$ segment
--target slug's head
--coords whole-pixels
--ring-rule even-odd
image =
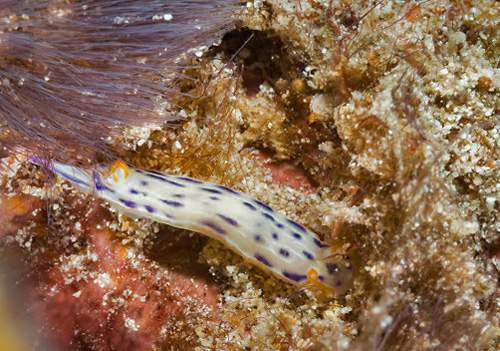
[[[327,257],[319,262],[317,266],[310,269],[307,273],[308,280],[306,284],[313,284],[317,286],[323,291],[337,293],[342,293],[351,287],[354,273],[354,266],[350,257],[346,255],[333,255]]]

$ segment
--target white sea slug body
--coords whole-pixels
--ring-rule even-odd
[[[170,175],[148,170],[131,168],[120,162],[112,164],[111,169],[102,167],[103,171],[88,171],[53,161],[52,166],[56,173],[84,190],[93,192],[124,212],[137,217],[146,217],[159,222],[205,234],[222,242],[249,261],[267,271],[284,280],[300,286],[315,284],[328,291],[342,292],[348,288],[353,274],[353,266],[348,257],[335,255],[332,247],[318,240],[315,234],[294,221],[287,218],[263,203],[244,194],[223,186],[186,177]]]

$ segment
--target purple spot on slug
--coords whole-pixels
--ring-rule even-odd
[[[293,237],[299,240],[303,239],[301,238],[303,237],[299,234],[294,232],[293,234],[292,232]]]
[[[175,207],[180,207],[185,206],[181,203],[176,201],[163,200],[163,199],[160,201],[167,205]]]
[[[258,261],[264,264],[269,267],[273,267],[272,266],[268,260],[264,257],[258,254],[256,254],[255,257]]]
[[[218,218],[219,217],[229,224],[233,226],[238,226],[238,222],[231,218],[223,215],[222,214],[218,214]]]
[[[307,277],[306,275],[302,275],[285,271],[283,271],[282,274],[287,278],[295,282],[299,282],[307,279]]]
[[[285,257],[289,257],[290,255],[289,251],[285,249],[281,248],[279,251],[280,254]]]
[[[163,215],[169,219],[172,219],[173,220],[177,218],[167,213],[163,213],[165,214]]]
[[[335,284],[335,288],[338,289],[343,285],[342,281],[341,280],[337,280]]]
[[[177,182],[172,181],[168,179],[163,175],[151,174],[148,173],[147,176],[161,181],[178,187],[184,187],[186,186]]]
[[[229,193],[236,195],[240,195],[240,193],[234,190],[229,188],[222,185],[216,185],[218,188],[223,190]]]
[[[267,213],[263,213],[264,217],[268,218],[270,221],[275,222],[275,218],[271,215]]]
[[[174,194],[173,197],[178,198],[183,198],[186,196],[182,194]]]
[[[148,177],[162,181],[165,181],[166,180],[164,176],[162,175],[155,174],[153,173],[148,173],[150,172],[146,173],[146,174]]]
[[[167,179],[164,179],[164,181],[172,185],[179,187],[185,187],[184,185],[177,182],[172,181]]]
[[[310,260],[313,260],[314,256],[310,253],[304,250],[303,253],[306,258]]]
[[[225,233],[227,232],[216,224],[212,222],[208,221],[204,221],[206,222],[201,222],[201,224],[213,230],[219,234],[223,235],[227,234]]]
[[[207,192],[215,194],[222,194],[222,192],[218,190],[209,188],[201,188],[201,190]]]
[[[284,228],[284,225],[280,223],[277,223],[276,226],[281,229]]]
[[[134,189],[131,189],[129,190],[131,194],[139,194],[140,192]]]
[[[278,240],[278,234],[277,233],[273,233],[272,235],[273,239]]]
[[[323,244],[321,241],[316,238],[313,239],[313,240],[316,245],[321,248],[327,247],[328,245]]]
[[[135,202],[123,199],[120,199],[118,200],[126,206],[130,208],[134,208],[136,207],[136,203]]]
[[[296,222],[292,220],[288,219],[286,219],[288,223],[295,227],[295,228],[300,230],[301,231],[305,233],[307,232],[307,229],[306,229],[302,226]]]
[[[112,193],[116,192],[115,191],[106,186],[101,180],[101,178],[97,171],[94,170],[92,173],[92,182],[97,190],[100,191],[106,190],[111,192]]]
[[[257,200],[254,200],[254,204],[255,203],[261,207],[271,212],[275,212],[274,211],[272,208],[265,204]]]
[[[252,203],[247,202],[243,202],[244,205],[250,209],[254,211],[256,210],[256,207],[251,204]]]
[[[77,179],[64,172],[58,171],[56,171],[56,173],[68,180],[74,183],[83,185],[90,188],[91,186],[91,185],[83,181]]]
[[[202,184],[203,182],[192,178],[186,177],[176,177],[177,179],[184,180],[184,181],[196,184]]]
[[[154,208],[148,205],[146,205],[144,206],[146,210],[150,213],[154,213],[155,212]]]
[[[139,183],[143,186],[148,186],[148,182],[144,181],[142,181]]]
[[[325,278],[323,275],[319,275],[318,278],[318,279],[320,282],[324,282]]]
[[[255,235],[254,237],[255,241],[260,242],[262,241],[262,239],[261,235]]]
[[[219,198],[214,196],[210,196],[209,199],[214,201],[218,201],[221,199]]]
[[[164,174],[160,172],[153,170],[148,170],[144,172],[150,174],[155,174],[160,176],[164,176]]]

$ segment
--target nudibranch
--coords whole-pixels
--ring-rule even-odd
[[[249,196],[224,186],[187,177],[165,174],[150,170],[132,168],[117,160],[109,166],[102,165],[91,171],[57,162],[51,162],[50,167],[57,174],[86,192],[92,192],[126,214],[136,217],[145,217],[161,223],[198,232],[220,241],[252,263],[264,270],[286,281],[299,286],[315,285],[328,292],[343,293],[349,286],[353,276],[353,265],[348,256],[336,254],[333,246],[319,240],[315,234],[296,222],[275,211],[265,204]],[[31,162],[47,165],[40,160],[32,157]]]

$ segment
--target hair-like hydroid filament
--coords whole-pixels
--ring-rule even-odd
[[[177,92],[173,86],[187,55],[193,50],[213,44],[233,22],[238,6],[235,0],[184,0],[180,1],[148,0],[110,0],[62,1],[0,0],[0,149],[9,152],[19,146],[31,155],[43,155],[70,162],[76,155],[93,159],[96,151],[107,152],[114,136],[123,134],[123,126],[162,122],[175,117],[161,110],[160,100]]]

